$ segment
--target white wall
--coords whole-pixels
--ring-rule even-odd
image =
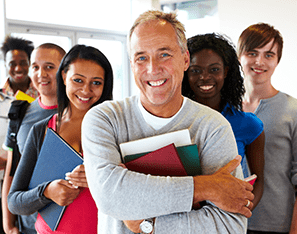
[[[148,10],[155,9],[160,9],[160,7],[159,0],[130,0],[131,6],[131,13],[132,11],[131,18],[131,25],[133,24],[135,19],[142,13]]]
[[[289,94],[296,98],[297,98],[297,73],[295,68],[297,67],[297,47],[296,43],[297,39],[297,0],[218,0],[218,7],[220,23],[220,32],[229,36],[236,45],[237,41],[242,31],[250,25],[255,23],[264,22],[272,25],[281,32],[284,40],[284,45],[282,58],[272,78],[272,82],[276,89],[280,90]]]
[[[5,8],[5,2],[4,0],[0,0],[0,36],[1,44],[4,39],[6,34],[6,25]],[[2,52],[0,52],[0,86],[1,88],[4,84],[4,81],[1,80],[2,77],[6,77],[6,70],[4,62],[4,60]]]

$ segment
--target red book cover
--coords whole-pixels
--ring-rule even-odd
[[[140,157],[129,162],[125,163],[125,165],[128,169],[133,171],[142,173],[147,174],[163,176],[187,176],[187,173],[181,161],[175,146],[174,143],[171,144],[154,151]]]
[[[252,186],[254,184],[257,178],[257,175],[254,174],[244,179],[245,181],[250,183]]]

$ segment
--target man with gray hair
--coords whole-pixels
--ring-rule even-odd
[[[92,108],[85,116],[82,126],[82,143],[85,161],[86,174],[91,193],[98,207],[98,233],[113,234],[117,233],[126,234],[134,232],[163,234],[174,233],[245,233],[247,222],[245,217],[251,217],[252,201],[254,197],[251,192],[252,186],[244,181],[241,168],[235,140],[232,130],[229,124],[219,113],[182,96],[181,89],[183,75],[189,65],[189,53],[187,49],[183,25],[176,19],[176,15],[172,13],[167,14],[159,11],[148,11],[139,16],[130,31],[129,40],[129,49],[130,61],[136,84],[140,90],[140,95],[127,98],[121,101],[109,101]],[[188,128],[192,143],[196,144],[198,149],[201,163],[202,175],[197,176],[169,177],[148,175],[131,171],[122,166],[123,159],[119,149],[121,143],[171,132]],[[197,210],[193,208],[196,203],[206,201],[206,205]]]

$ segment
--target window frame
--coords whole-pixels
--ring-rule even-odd
[[[68,26],[61,25],[40,23],[38,22],[24,21],[6,18],[6,34],[15,33],[36,34],[43,35],[62,36],[70,38],[70,48],[74,45],[78,43],[79,38],[103,39],[106,40],[116,40],[122,42],[122,54],[124,78],[123,83],[124,87],[123,88],[122,98],[132,95],[131,90],[131,72],[129,60],[126,46],[127,42],[127,32],[120,32],[104,30],[88,28]]]

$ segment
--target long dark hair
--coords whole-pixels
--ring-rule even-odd
[[[103,68],[105,72],[104,82],[104,86],[102,94],[99,100],[92,105],[94,106],[106,100],[112,100],[113,80],[113,73],[112,68],[110,63],[104,54],[97,49],[93,47],[84,45],[75,45],[63,58],[61,62],[56,76],[57,80],[57,86],[58,108],[58,123],[62,122],[61,121],[64,110],[69,106],[69,100],[66,94],[66,87],[63,80],[62,72],[66,73],[69,69],[70,65],[79,59],[95,62]]]
[[[241,66],[238,60],[235,47],[231,42],[231,41],[222,35],[214,33],[210,33],[212,34],[197,35],[188,39],[187,42],[191,60],[194,54],[204,49],[211,49],[221,57],[224,63],[224,67],[228,67],[227,75],[224,81],[224,84],[221,90],[221,97],[220,110],[225,106],[227,102],[232,105],[238,110],[242,110],[242,98],[245,91],[244,87],[243,78],[241,72]],[[187,70],[184,74],[184,77],[182,85],[182,94],[190,99],[195,100],[195,95],[190,87],[188,79]]]

